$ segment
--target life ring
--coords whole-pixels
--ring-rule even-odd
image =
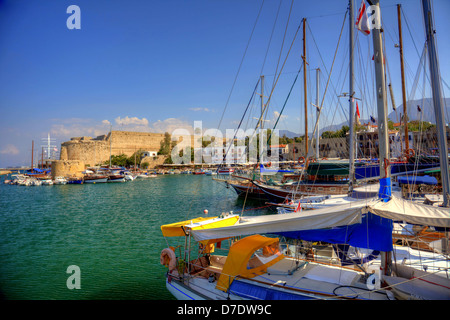
[[[322,160],[328,160],[327,157],[323,157]]]
[[[271,163],[270,161],[267,165],[267,167],[271,167]]]
[[[366,285],[369,290],[379,289],[380,287],[380,278],[378,274],[374,273],[367,278]]]
[[[166,248],[161,251],[160,260],[160,262],[161,264],[169,267],[169,273],[174,270],[176,270],[176,256],[174,250],[171,248]]]
[[[298,160],[299,165],[300,164],[304,164],[305,162],[305,158],[304,157],[300,157]]]

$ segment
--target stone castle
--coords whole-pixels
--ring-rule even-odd
[[[165,135],[161,133],[135,132],[119,131],[112,131],[106,135],[102,135],[95,138],[89,137],[75,137],[68,141],[61,144],[60,160],[77,160],[81,161],[87,166],[94,166],[103,163],[109,159],[110,155],[117,155],[124,154],[128,157],[132,155],[138,150],[149,151],[158,151]]]

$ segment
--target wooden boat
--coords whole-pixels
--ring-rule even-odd
[[[262,190],[251,181],[249,180],[239,180],[241,181],[236,180],[232,180],[230,181],[226,181],[226,183],[234,189],[238,195],[238,196],[242,196],[251,198],[262,199],[267,199],[265,192]]]
[[[220,168],[217,172],[218,174],[223,175],[227,175],[231,174],[236,170],[233,168]]]
[[[91,184],[100,183],[106,183],[108,180],[108,176],[100,175],[90,174],[84,176],[84,183],[93,183]]]
[[[112,174],[108,175],[108,177],[107,182],[124,182],[126,181],[125,176],[126,175],[118,174]]]

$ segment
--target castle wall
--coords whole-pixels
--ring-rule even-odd
[[[82,173],[85,169],[85,165],[83,161],[77,160],[53,160],[51,166],[52,179],[56,179],[54,178],[60,176],[69,177],[82,177],[85,175]]]
[[[114,131],[105,136],[100,136],[96,138],[84,137],[77,137],[61,144],[61,160],[82,160],[86,165],[93,166],[97,164],[103,163],[109,159],[111,146],[111,155],[117,155],[124,154],[129,157],[140,149],[146,151],[158,151],[160,148],[160,143],[164,138],[164,134],[155,133],[137,132]]]

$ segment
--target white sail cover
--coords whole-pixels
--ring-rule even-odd
[[[394,196],[387,202],[378,202],[370,206],[370,212],[371,212],[379,216],[397,221],[404,221],[408,223],[428,226],[443,227],[450,228],[450,208],[438,207],[423,204],[407,200]]]
[[[274,233],[294,231],[323,229],[349,225],[361,222],[363,214],[370,212],[376,215],[396,221],[402,221],[413,224],[450,228],[450,209],[417,203],[392,196],[388,203],[381,200],[365,200],[357,201],[342,205],[338,205],[314,210],[305,210],[295,213],[241,217],[239,221],[235,224],[230,226],[197,230],[192,230],[191,233],[195,240],[198,241],[256,234]]]
[[[224,227],[199,230],[192,230],[191,233],[195,240],[197,241],[255,234],[272,233],[305,230],[322,229],[355,224],[361,222],[362,214],[367,213],[369,205],[379,201],[371,201],[363,200],[361,201],[356,201],[352,203],[314,210],[305,210],[295,213],[242,217],[235,225]]]

